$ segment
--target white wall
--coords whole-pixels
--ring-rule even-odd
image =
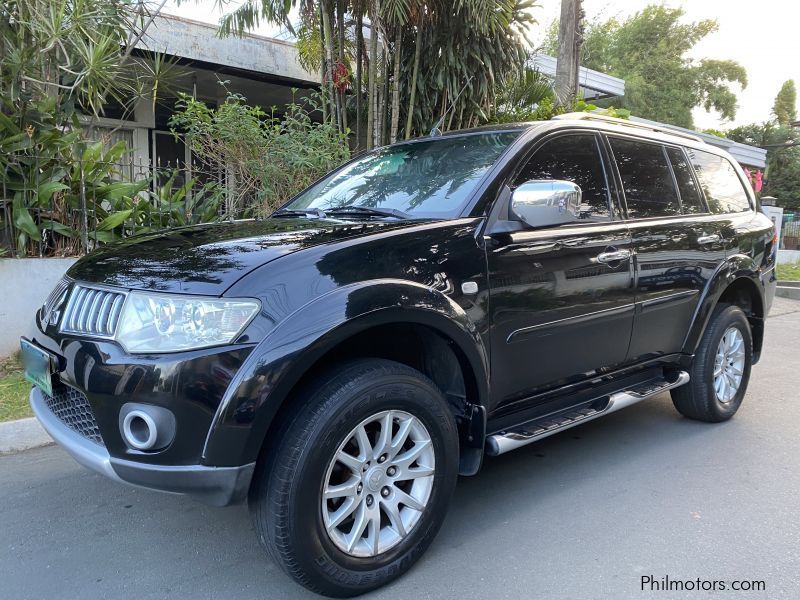
[[[19,339],[21,335],[30,336],[35,328],[35,315],[59,279],[77,259],[71,258],[30,258],[28,259],[0,259],[0,357],[9,356],[19,349]]]
[[[778,250],[777,262],[778,264],[795,263],[800,262],[800,250]]]

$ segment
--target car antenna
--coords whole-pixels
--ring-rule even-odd
[[[450,105],[441,117],[432,128],[429,133],[429,137],[434,137],[443,135],[440,128],[449,112],[454,108],[457,101],[460,96],[472,80],[474,76],[470,76],[467,81],[456,96],[452,101]]]

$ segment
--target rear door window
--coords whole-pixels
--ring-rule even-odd
[[[735,213],[747,211],[751,208],[749,198],[742,183],[730,161],[718,155],[687,147],[687,152],[701,186],[703,190],[711,212],[717,214]]]
[[[682,150],[678,148],[670,147],[667,151],[677,184],[680,195],[682,214],[698,214],[706,212],[699,189],[692,174],[691,169]]]
[[[680,206],[678,196],[665,151],[662,145],[621,138],[611,137],[609,139],[622,181],[629,218],[634,219],[680,215]]]

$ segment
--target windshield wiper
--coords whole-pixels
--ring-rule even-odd
[[[306,209],[281,209],[272,213],[271,217],[275,218],[286,217],[302,217],[310,215],[320,218],[324,218],[327,214],[320,209],[316,208],[308,208]]]
[[[363,206],[357,206],[341,206],[328,209],[324,212],[328,215],[347,215],[347,214],[368,216],[385,217],[391,217],[401,219],[410,219],[411,215],[398,209],[388,208],[379,208]]]

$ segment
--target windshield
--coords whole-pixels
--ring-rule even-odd
[[[505,148],[518,136],[520,132],[488,132],[479,134],[436,138],[379,149],[354,160],[310,187],[283,208],[283,210],[323,210],[345,206],[356,206],[400,211],[413,218],[444,218],[456,216],[482,176],[498,158]]]

